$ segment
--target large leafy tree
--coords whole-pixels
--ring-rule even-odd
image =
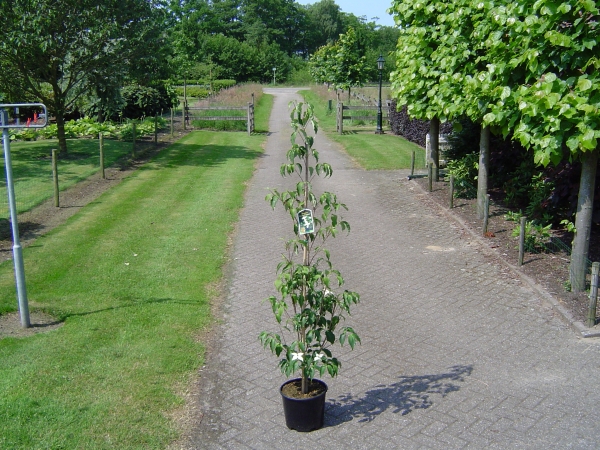
[[[306,6],[307,27],[306,32],[306,52],[312,54],[318,49],[328,44],[331,44],[336,41],[344,30],[343,25],[343,14],[339,6],[332,0],[323,0]]]
[[[396,70],[390,74],[393,92],[399,107],[406,105],[408,114],[414,118],[430,120],[430,136],[432,148],[433,175],[437,181],[439,174],[438,138],[440,120],[445,121],[452,112],[444,109],[446,97],[453,90],[442,87],[445,75],[451,68],[441,68],[438,61],[431,57],[442,44],[443,27],[437,19],[446,6],[451,7],[451,2],[421,2],[417,0],[395,1],[391,8],[400,31],[396,54]]]
[[[300,38],[304,24],[304,14],[297,4],[294,0],[244,0],[243,5],[244,14],[243,19],[247,38],[251,36],[250,40],[256,42],[259,36],[263,43],[275,43],[285,52],[290,56],[296,51],[301,49]]]
[[[369,70],[366,57],[359,47],[355,31],[351,26],[346,33],[339,35],[338,41],[320,48],[311,58],[309,62],[310,70],[314,79],[318,82],[325,82],[339,89],[348,90],[348,98],[350,99],[351,87],[360,86],[369,78]]]
[[[502,127],[506,135],[510,132],[525,146],[533,149],[535,161],[543,165],[576,159],[582,161],[582,168],[570,269],[570,281],[574,291],[585,290],[586,259],[588,254],[600,136],[600,60],[598,56],[600,47],[600,14],[597,3],[591,0],[559,3],[547,0],[539,0],[534,3],[508,3],[492,10],[494,33],[494,66],[515,73],[521,73],[526,81],[516,86],[505,86],[493,111],[485,118],[490,124]]]
[[[0,15],[2,22],[0,29],[0,57],[9,69],[0,73],[1,83],[7,89],[18,88],[45,103],[56,118],[60,152],[67,154],[67,144],[64,129],[64,116],[79,98],[95,89],[99,93],[114,93],[115,79],[123,79],[131,72],[135,72],[138,77],[146,79],[161,66],[161,19],[160,10],[147,0],[32,0],[5,0],[0,3]]]

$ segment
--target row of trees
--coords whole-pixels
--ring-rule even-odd
[[[533,150],[535,162],[542,165],[555,164],[564,160],[581,160],[582,168],[571,263],[570,279],[573,291],[585,290],[586,257],[588,252],[592,215],[595,176],[598,158],[600,132],[599,25],[598,5],[592,0],[578,0],[571,2],[540,0],[534,2],[498,0],[491,1],[441,0],[426,2],[419,0],[394,0],[391,9],[399,26],[400,36],[396,53],[397,65],[390,78],[400,106],[406,104],[411,116],[431,120],[431,135],[436,137],[440,121],[451,120],[467,117],[481,125],[480,154],[478,181],[478,212],[483,215],[482,205],[487,191],[490,132],[496,132],[519,140],[524,147]]]

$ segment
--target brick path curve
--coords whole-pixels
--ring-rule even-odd
[[[325,428],[311,433],[299,433],[285,428],[278,388],[285,379],[276,368],[277,359],[262,349],[257,337],[261,330],[274,330],[272,312],[263,299],[275,293],[272,285],[284,240],[291,232],[289,221],[281,209],[273,212],[264,200],[268,187],[283,186],[287,180],[279,177],[279,167],[290,144],[288,101],[300,98],[293,89],[267,89],[275,98],[266,150],[249,185],[234,244],[222,322],[205,368],[200,372],[199,408],[187,449],[296,449],[300,448],[365,449],[600,448],[598,376],[600,365],[600,340],[578,338],[545,304],[539,295],[492,258],[455,223],[437,209],[428,207],[420,190],[400,171],[363,171],[320,132],[315,143],[323,161],[331,162],[335,173],[326,186],[348,205],[352,232],[335,240],[330,246],[334,263],[346,277],[347,287],[361,293],[361,301],[350,320],[364,342],[354,351],[337,352],[343,366],[337,379],[326,378],[328,385]]]

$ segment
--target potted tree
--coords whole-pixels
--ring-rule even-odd
[[[311,105],[293,102],[291,106],[292,147],[287,153],[287,162],[280,167],[281,176],[296,176],[300,179],[294,190],[280,192],[272,188],[266,199],[274,209],[279,202],[290,215],[293,225],[294,237],[286,241],[285,247],[286,251],[277,267],[275,286],[280,295],[268,298],[280,329],[279,333],[263,331],[259,336],[263,346],[280,358],[279,367],[287,377],[299,373],[300,377],[288,381],[279,388],[283,399],[287,427],[299,431],[310,431],[322,427],[324,419],[324,404],[327,385],[314,377],[327,373],[334,378],[337,374],[342,363],[332,355],[331,347],[337,343],[343,345],[347,342],[352,349],[361,340],[351,327],[341,326],[342,321],[350,314],[351,306],[359,302],[359,293],[340,289],[344,283],[341,273],[333,267],[329,251],[323,246],[327,240],[336,236],[340,230],[350,232],[350,226],[338,213],[346,208],[332,192],[324,192],[319,195],[313,191],[312,179],[317,175],[328,179],[332,174],[331,165],[319,161],[319,153],[313,148],[314,137],[308,134],[309,127],[315,135],[319,128]]]

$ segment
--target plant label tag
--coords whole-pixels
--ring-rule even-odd
[[[298,222],[298,234],[309,234],[314,232],[314,223],[312,211],[309,209],[305,209],[300,211],[299,211],[297,216]]]

